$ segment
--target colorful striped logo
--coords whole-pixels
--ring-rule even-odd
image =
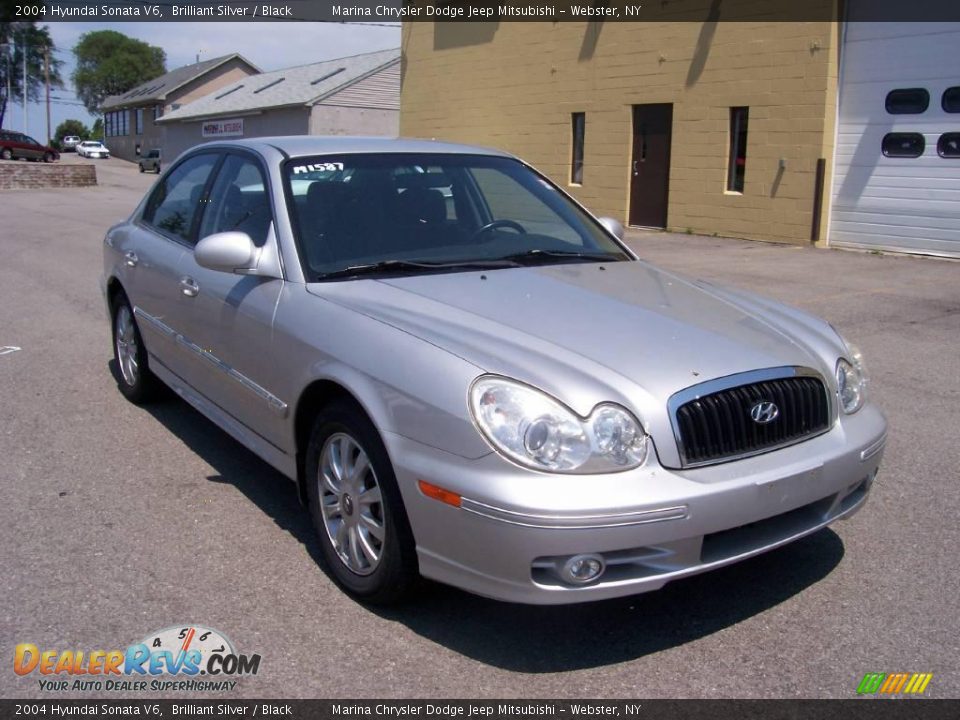
[[[923,694],[933,677],[933,673],[866,673],[856,690],[857,694],[912,694],[916,695]]]

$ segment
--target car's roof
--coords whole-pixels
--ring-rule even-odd
[[[502,151],[483,147],[417,139],[371,137],[322,136],[278,136],[226,141],[218,141],[217,145],[224,145],[244,147],[263,152],[269,148],[282,151],[291,157],[297,157],[343,153],[348,154],[383,153],[431,153],[454,154],[478,154],[511,157],[511,155]]]

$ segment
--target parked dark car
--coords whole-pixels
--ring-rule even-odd
[[[142,156],[138,164],[140,172],[142,173],[148,170],[159,174],[161,171],[161,154],[160,149],[150,149],[146,154]]]
[[[0,157],[4,160],[10,160],[23,158],[36,161],[52,162],[59,159],[59,153],[53,148],[42,144],[30,137],[18,132],[0,130]]]

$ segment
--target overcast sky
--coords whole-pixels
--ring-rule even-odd
[[[91,126],[94,119],[78,104],[69,78],[74,66],[73,48],[83,33],[103,29],[112,29],[165,49],[168,70],[195,62],[197,54],[205,60],[237,51],[265,72],[345,56],[400,46],[400,26],[390,27],[333,23],[241,23],[191,22],[137,23],[75,23],[57,22],[48,25],[57,50],[57,57],[65,62],[61,74],[67,86],[50,94],[61,100],[51,103],[51,135],[62,120],[76,118]],[[45,142],[46,128],[45,103],[28,103],[27,132],[41,142]],[[21,104],[11,103],[4,127],[23,130],[23,113]]]

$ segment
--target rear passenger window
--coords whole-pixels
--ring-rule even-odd
[[[151,196],[143,216],[143,220],[165,234],[181,241],[191,242],[190,231],[201,204],[201,198],[209,176],[220,156],[213,154],[204,154],[191,157],[177,166],[157,188]]]
[[[942,109],[948,113],[960,113],[960,86],[954,86],[956,87],[951,87],[944,91],[941,101]]]
[[[272,217],[266,183],[260,165],[251,158],[230,154],[219,171],[209,198],[199,234],[201,238],[218,232],[238,231],[247,233],[258,247],[263,246],[266,241]]]
[[[909,89],[896,89],[889,92],[886,98],[886,111],[891,114],[920,114],[926,111],[929,106],[929,92],[923,88],[911,88]]]
[[[884,156],[896,158],[914,158],[919,157],[923,154],[925,147],[925,140],[923,135],[918,133],[889,133],[883,137],[882,146],[882,151]]]

